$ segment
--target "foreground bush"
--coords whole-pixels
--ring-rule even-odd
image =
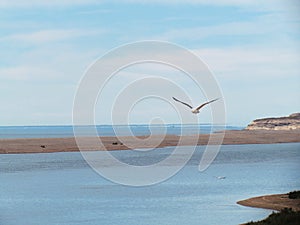
[[[299,199],[300,197],[300,191],[294,191],[289,193],[288,192],[288,197],[291,199]]]
[[[267,218],[261,221],[255,222],[250,222],[245,225],[299,225],[300,217],[300,212],[296,212],[286,208],[276,213],[274,212]]]

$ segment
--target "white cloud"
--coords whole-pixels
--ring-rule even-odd
[[[215,75],[223,91],[227,109],[228,121],[232,124],[240,124],[245,125],[254,119],[266,116],[283,116],[299,110],[299,89],[300,79],[299,75],[300,67],[299,63],[300,59],[300,54],[297,49],[280,47],[274,48],[271,46],[264,46],[259,45],[255,46],[248,46],[198,49],[193,51],[206,62]]]
[[[276,38],[284,36],[288,31],[288,34],[292,34],[299,35],[300,21],[300,16],[293,19],[288,15],[280,13],[272,13],[258,16],[250,20],[242,21],[237,21],[226,23],[221,22],[215,25],[206,25],[172,29],[167,30],[159,35],[154,36],[154,39],[165,40],[186,40],[184,41],[190,40],[199,42],[203,39],[212,37],[213,38],[219,38],[222,36],[227,36],[231,37],[238,36],[242,36],[254,39],[254,42],[256,37],[260,37],[264,35],[271,35]],[[222,43],[222,39],[218,42]]]
[[[280,0],[266,0],[262,1],[248,0],[213,0],[215,1],[207,0],[115,0],[111,1],[107,0],[49,0],[29,0],[25,1],[21,0],[0,0],[0,8],[24,7],[28,8],[37,7],[63,7],[81,5],[94,5],[106,3],[129,3],[142,4],[162,4],[166,5],[187,4],[204,5],[227,6],[227,5],[232,6],[251,7],[256,8],[260,10],[269,9],[282,9],[282,5],[286,5],[293,6],[290,8],[299,8],[299,1],[295,0],[291,0],[287,2]]]
[[[51,46],[39,46],[28,51],[14,55],[13,60],[9,60],[7,65],[0,65],[0,80],[5,81],[5,80],[18,81],[45,82],[44,83],[52,82],[69,83],[76,84],[80,79],[86,69],[89,65],[102,50],[98,48],[81,50],[80,48],[75,48],[72,46],[62,45]]]
[[[208,37],[222,35],[228,35],[232,36],[237,35],[249,35],[262,34],[275,29],[271,25],[267,30],[263,29],[259,29],[258,24],[251,22],[234,22],[232,23],[228,23],[219,25],[211,26],[205,26],[188,28],[176,29],[170,30],[154,38],[166,40],[176,40],[180,39],[189,40],[200,40]]]
[[[1,0],[0,3],[0,8],[5,8],[20,7],[24,8],[24,7],[28,8],[37,7],[46,7],[65,6],[84,5],[96,3],[98,1],[94,0],[30,0],[26,1],[20,0]]]
[[[48,68],[43,68],[35,66],[20,65],[20,66],[11,67],[7,68],[0,68],[0,79],[3,80],[17,80],[22,81],[35,79],[36,80],[43,79],[51,77],[59,77],[63,75],[62,72],[53,70]]]
[[[299,63],[300,59],[300,53],[296,49],[264,47],[260,46],[246,46],[242,47],[222,48],[215,49],[217,48],[195,50],[194,52],[206,62],[219,76],[228,78],[249,77],[253,79],[257,78],[284,77],[296,77],[299,75],[300,67]]]
[[[173,5],[182,4],[201,5],[224,6],[234,6],[243,8],[249,10],[249,9],[259,11],[283,11],[290,10],[288,11],[298,12],[300,7],[300,2],[297,0],[281,1],[283,0],[266,0],[262,1],[256,0],[204,0],[120,0],[122,1],[117,1],[115,2],[149,4],[158,4]]]
[[[72,39],[79,37],[89,36],[94,35],[101,33],[104,31],[92,30],[70,29],[48,29],[46,30],[42,30],[26,33],[13,34],[2,38],[0,40],[9,41],[17,41],[31,43],[38,44],[48,42],[53,42]]]

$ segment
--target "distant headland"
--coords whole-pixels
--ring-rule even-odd
[[[147,140],[148,136],[141,136],[131,137],[133,136],[122,137],[122,139],[129,147],[119,140],[117,136],[89,137],[82,137],[87,144],[86,146],[86,150],[122,150],[146,148],[161,148],[169,146],[175,146],[180,145],[185,146],[194,145],[196,140],[196,145],[216,144],[213,142],[209,142],[209,140],[219,140],[220,134],[224,132],[224,137],[222,145],[259,144],[292,143],[300,143],[300,113],[294,113],[287,117],[259,119],[255,120],[244,129],[242,130],[229,130],[221,131],[209,134],[196,134],[187,136],[184,138],[185,142],[180,142],[182,136],[174,135],[152,135],[151,141]],[[78,147],[76,143],[75,137],[69,137],[67,138],[34,138],[12,139],[0,139],[0,154],[33,153],[66,152],[79,151]],[[99,146],[95,140],[100,139],[104,146]],[[137,143],[136,139],[145,140]]]
[[[290,115],[285,117],[269,118],[257,119],[251,122],[245,129],[248,130],[300,130],[300,113],[294,113]]]

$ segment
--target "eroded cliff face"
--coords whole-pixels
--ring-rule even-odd
[[[295,113],[288,116],[287,117],[271,118],[257,119],[251,122],[245,129],[248,130],[293,130],[300,129],[300,113]]]

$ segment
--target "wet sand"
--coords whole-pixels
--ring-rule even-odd
[[[300,211],[300,199],[290,199],[288,198],[288,194],[274,194],[276,195],[271,195],[256,197],[240,201],[236,202],[239,204],[245,206],[260,208],[269,209],[279,211],[285,208],[291,208],[295,211]]]
[[[146,136],[130,137],[123,137],[122,141],[115,137],[101,137],[101,140],[104,146],[101,147],[93,142],[98,137],[92,137],[84,138],[86,150],[124,150],[142,148],[153,148],[155,147],[160,148],[170,146],[175,146],[180,145],[185,146],[197,144],[198,145],[207,145],[209,138],[217,138],[220,133],[215,133],[210,135],[208,134],[195,135],[185,136],[184,141],[179,144],[180,136],[172,135],[168,135],[164,137],[157,135],[150,138]],[[78,151],[78,148],[76,144],[75,138],[32,138],[30,139],[0,139],[0,154],[32,153],[66,152]],[[239,131],[226,131],[224,139],[222,143],[224,145],[247,144],[261,144],[284,143],[300,142],[300,130],[286,131],[258,131],[243,130]],[[216,142],[211,142],[211,144],[218,143]]]

